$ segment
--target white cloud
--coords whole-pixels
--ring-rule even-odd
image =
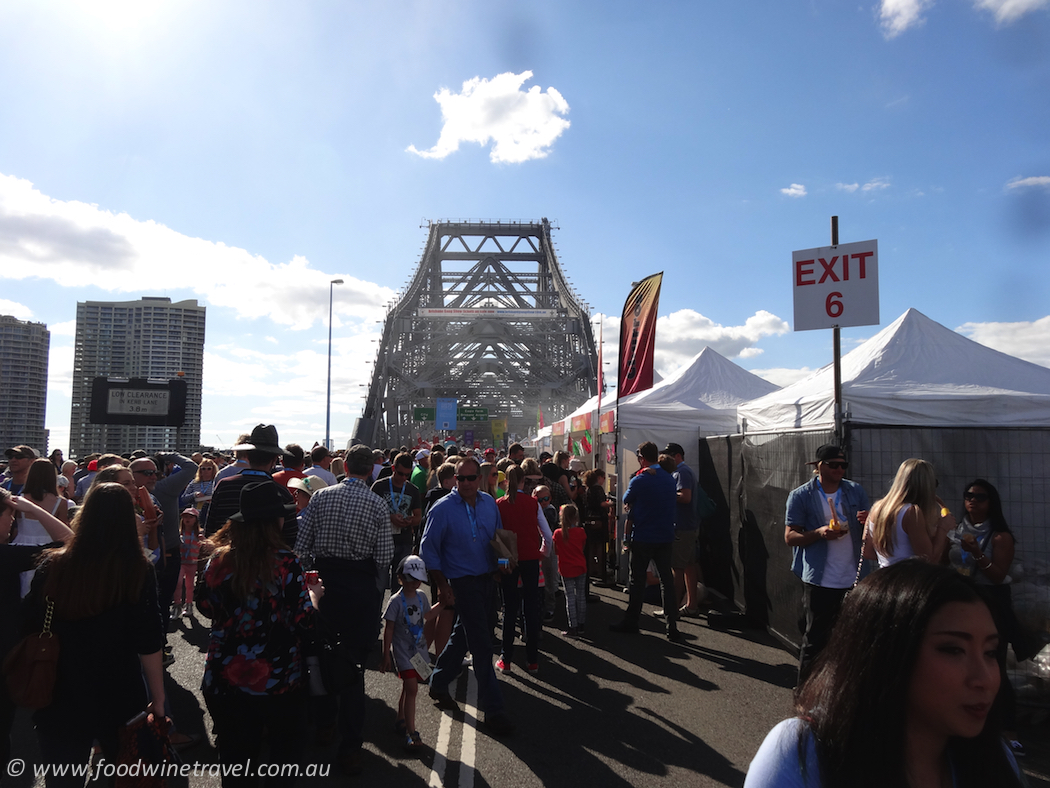
[[[5,299],[0,299],[0,315],[8,315],[20,320],[27,321],[31,320],[33,314],[31,309],[23,304]]]
[[[210,306],[228,307],[244,318],[267,317],[278,324],[300,330],[322,320],[327,313],[328,282],[337,276],[347,283],[335,289],[334,309],[354,323],[382,319],[385,305],[395,291],[342,273],[318,271],[301,255],[286,263],[272,263],[243,249],[182,234],[159,223],[134,219],[126,213],[115,214],[92,204],[52,199],[35,189],[29,181],[0,174],[0,278],[21,279],[32,277],[51,280],[64,287],[96,286],[115,293],[142,293],[144,281],[154,291],[191,289]]]
[[[1019,176],[1008,182],[1005,186],[1006,190],[1016,190],[1034,188],[1042,188],[1050,190],[1050,176],[1041,176],[1021,177]]]
[[[1045,340],[1050,333],[1050,315],[1031,322],[968,322],[957,328],[956,331],[982,344],[1000,351],[1046,367],[1050,367],[1050,346]]]
[[[1026,14],[1050,6],[1050,0],[975,0],[974,6],[978,9],[993,12],[997,24],[1008,24],[1017,20]]]
[[[561,116],[569,113],[569,105],[555,88],[549,87],[545,95],[537,85],[525,91],[521,90],[523,83],[533,77],[532,70],[520,74],[502,73],[490,80],[478,77],[464,82],[460,94],[453,93],[447,88],[440,89],[434,96],[442,110],[443,126],[439,139],[432,149],[420,151],[412,144],[406,150],[422,157],[441,159],[458,150],[461,142],[474,142],[484,146],[493,141],[489,159],[495,163],[518,163],[547,156],[551,145],[571,124]]]
[[[857,191],[859,187],[859,183],[846,184],[844,183],[836,183],[836,189],[850,193]]]
[[[654,367],[663,377],[667,376],[708,346],[727,358],[752,358],[764,352],[756,346],[763,337],[787,333],[790,329],[787,322],[761,309],[739,326],[722,326],[692,309],[684,309],[658,318],[656,331]],[[597,342],[599,335],[599,320],[603,321],[604,348],[603,358],[606,382],[614,384],[617,373],[619,336],[621,317],[595,314],[592,318],[592,329]]]
[[[924,23],[923,12],[933,5],[932,0],[882,0],[879,14],[881,27],[886,38],[892,38],[913,27],[918,26]]]
[[[803,184],[792,183],[789,187],[780,189],[780,192],[790,197],[797,198],[805,197],[807,194],[806,188]]]
[[[75,337],[76,329],[76,319],[59,323],[49,324],[48,329],[52,337],[63,336]]]
[[[783,387],[790,385],[812,374],[814,370],[808,367],[804,367],[799,369],[785,368],[754,369],[750,371],[754,374],[776,385]]]
[[[884,190],[890,187],[889,178],[881,177],[877,177],[866,183],[860,189],[865,192]]]

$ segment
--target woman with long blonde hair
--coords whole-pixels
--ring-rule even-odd
[[[928,461],[912,458],[901,463],[889,493],[873,505],[866,523],[864,557],[869,559],[877,558],[881,568],[911,557],[918,557],[932,563],[939,563],[947,545],[947,536],[956,526],[955,521],[936,494],[937,480],[933,466]]]

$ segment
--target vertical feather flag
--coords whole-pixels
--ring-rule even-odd
[[[653,384],[653,368],[657,314],[663,272],[646,277],[633,288],[625,303],[621,322],[619,355],[618,398],[651,388]]]

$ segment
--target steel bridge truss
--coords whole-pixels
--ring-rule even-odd
[[[487,407],[490,419],[506,419],[508,434],[524,435],[536,426],[539,411],[548,422],[559,419],[596,393],[597,355],[588,312],[564,277],[552,244],[550,223],[545,218],[538,222],[430,221],[428,239],[417,271],[388,312],[363,415],[355,429],[355,440],[374,446],[413,445],[418,434],[428,438],[435,432],[435,423],[414,420],[414,407],[435,407],[437,398],[456,398],[460,407]],[[474,426],[476,438],[489,435],[489,424],[459,423],[457,433]]]

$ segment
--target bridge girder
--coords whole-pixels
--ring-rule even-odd
[[[491,419],[504,418],[511,434],[525,434],[536,422],[538,408],[548,420],[559,420],[597,391],[597,354],[587,309],[566,280],[552,245],[550,222],[545,218],[537,222],[461,222],[446,220],[430,222],[427,244],[412,279],[388,311],[363,414],[355,429],[355,440],[374,446],[412,444],[419,432],[428,437],[434,426],[413,421],[413,407],[434,407],[436,398],[455,397],[461,406],[487,407]]]

